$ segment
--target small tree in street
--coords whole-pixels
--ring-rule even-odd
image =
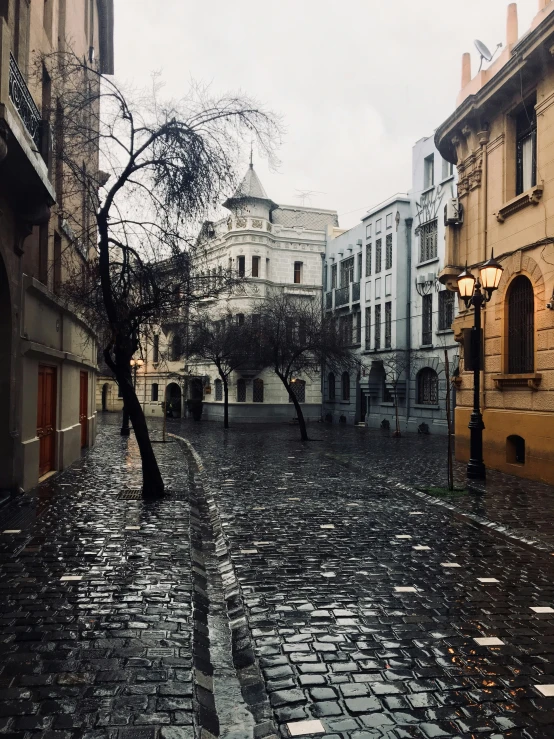
[[[318,376],[324,365],[339,371],[357,366],[356,360],[348,345],[340,334],[337,322],[332,317],[323,316],[321,296],[301,297],[279,292],[267,297],[261,308],[261,320],[259,341],[261,356],[264,366],[271,368],[282,382],[296,411],[302,440],[308,440],[306,424],[295,385],[304,375],[309,378]]]
[[[190,314],[191,307],[208,298],[227,293],[240,279],[223,264],[216,276],[208,271],[203,245],[194,238],[200,223],[236,183],[235,173],[241,140],[254,137],[263,151],[271,157],[273,144],[280,131],[275,120],[252,101],[235,95],[212,99],[206,92],[195,87],[180,101],[160,102],[157,88],[152,93],[128,95],[94,66],[68,51],[43,59],[52,80],[52,98],[57,100],[56,116],[61,133],[56,143],[60,219],[90,264],[67,264],[64,296],[105,339],[102,349],[105,360],[117,379],[141,454],[144,495],[163,495],[164,485],[151,444],[144,414],[133,387],[130,362],[148,325],[172,323]],[[90,152],[100,149],[102,172]],[[82,202],[79,219],[75,219],[75,200]]]
[[[382,361],[386,382],[392,386],[393,394],[392,392],[395,412],[395,430],[392,437],[398,438],[401,437],[398,402],[398,391],[400,383],[406,381],[410,381],[412,368],[419,359],[418,353],[403,350],[396,350],[383,357]]]
[[[240,323],[237,317],[228,312],[218,314],[217,316],[201,315],[191,323],[190,332],[190,344],[187,351],[189,358],[214,363],[223,384],[224,406],[224,428],[229,428],[228,408],[229,398],[229,378],[232,373],[242,368],[249,368],[260,367],[260,362],[254,339],[257,335],[257,327],[253,325],[252,316],[242,316]]]

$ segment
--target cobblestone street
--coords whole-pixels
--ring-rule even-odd
[[[168,421],[169,430],[193,445],[156,444],[156,450],[171,496],[157,504],[130,499],[141,478],[135,442],[118,437],[117,415],[102,416],[97,446],[66,472],[42,484],[36,491],[0,508],[0,735],[21,739],[193,738],[220,735],[228,738],[314,735],[343,739],[474,736],[542,738],[554,736],[554,561],[552,554],[554,491],[546,486],[491,473],[485,491],[444,501],[417,492],[444,483],[444,439],[413,436],[397,440],[360,429],[310,426],[314,442],[300,443],[296,426],[237,426],[226,432],[217,424]]]

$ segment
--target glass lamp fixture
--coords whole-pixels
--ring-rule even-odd
[[[466,306],[467,307],[473,295],[475,287],[476,279],[471,272],[469,272],[466,265],[465,270],[458,276],[457,280],[459,295],[463,299]]]
[[[502,276],[503,268],[500,264],[494,257],[493,251],[491,251],[491,257],[480,269],[480,271],[482,286],[487,292],[489,300],[493,291],[497,289]]]

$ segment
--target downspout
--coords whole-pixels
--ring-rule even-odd
[[[481,212],[483,226],[482,249],[482,261],[485,262],[488,258],[487,254],[488,248],[488,154],[487,147],[490,137],[490,133],[486,123],[482,131],[478,132],[478,138],[481,146],[482,158],[482,190],[483,194]],[[485,376],[484,365],[481,369],[481,393],[480,401],[481,409],[485,411],[486,405]],[[485,355],[486,314],[486,303],[484,313],[482,324],[483,358]]]
[[[405,219],[406,233],[407,259],[407,284],[406,325],[406,350],[408,354],[408,364],[406,382],[406,430],[408,426],[410,411],[410,403],[411,347],[411,273],[412,251],[412,232],[413,218],[410,217]]]
[[[326,289],[327,287],[324,283],[326,251],[321,254],[321,284],[322,288],[321,295],[321,304],[322,320],[325,318],[325,309]],[[320,387],[321,397],[322,401],[321,406],[321,416],[323,419],[324,403],[325,402],[324,395],[324,380],[325,366],[323,360],[321,364]]]

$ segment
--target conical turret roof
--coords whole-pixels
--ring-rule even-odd
[[[278,207],[268,196],[251,162],[247,171],[232,197],[231,197],[224,203],[224,207],[232,209],[233,205],[238,201],[253,200],[265,201],[268,204],[270,211]]]

